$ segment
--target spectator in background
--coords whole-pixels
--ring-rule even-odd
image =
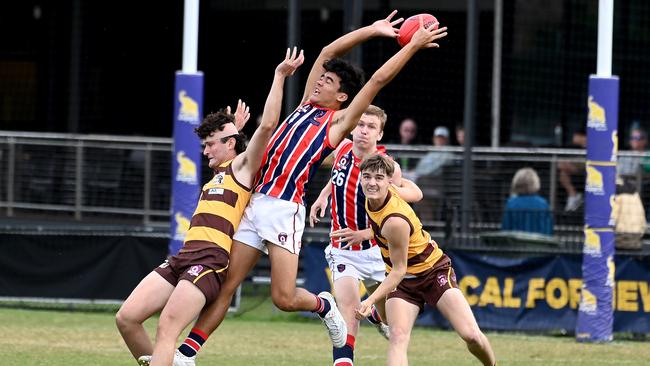
[[[395,142],[401,145],[412,145],[416,144],[417,129],[418,129],[416,121],[410,118],[406,118],[401,121],[399,128],[399,141]],[[406,171],[414,168],[417,163],[417,158],[407,156],[404,152],[395,154],[395,159],[404,171]]]
[[[579,162],[559,161],[558,164],[559,177],[558,178],[560,183],[567,193],[567,201],[564,210],[568,212],[577,210],[582,205],[583,199],[582,194],[578,193],[572,181],[572,176],[585,171],[585,166],[583,162]],[[573,133],[572,144],[573,142],[574,147],[585,149],[587,144],[586,130],[583,128]]]
[[[428,153],[419,161],[414,170],[403,176],[410,178],[415,181],[419,176],[439,176],[442,172],[442,168],[452,162],[454,158],[454,154],[449,151],[443,151],[437,150]],[[447,127],[439,126],[434,130],[434,134],[432,138],[433,146],[436,147],[442,147],[449,146],[449,131]]]
[[[616,194],[613,201],[611,218],[613,219],[615,232],[615,242],[616,248],[623,249],[640,249],[642,245],[642,238],[647,228],[645,210],[635,184],[629,183],[618,177],[616,181]]]
[[[511,188],[511,195],[506,204],[502,221],[502,230],[513,231],[523,231],[548,235],[552,235],[553,231],[553,220],[551,214],[550,207],[546,199],[540,196],[538,193],[540,189],[540,179],[536,171],[531,168],[522,168],[517,171],[512,179]]]
[[[464,146],[465,134],[464,126],[460,124],[457,124],[455,127],[455,135],[457,143],[460,146]]]
[[[650,158],[639,156],[622,156],[618,159],[617,166],[617,174],[621,176],[635,176],[639,171],[641,169],[646,172],[650,172]],[[648,143],[647,134],[643,129],[638,126],[634,126],[630,131],[629,142],[629,146],[632,151],[640,153],[646,153]]]
[[[399,131],[400,139],[399,143],[403,145],[409,145],[414,144],[416,139],[417,133],[417,124],[414,119],[409,118],[405,118],[400,124]]]

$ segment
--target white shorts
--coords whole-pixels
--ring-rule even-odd
[[[333,248],[330,243],[325,250],[325,256],[332,274],[333,281],[346,276],[351,277],[364,282],[364,286],[368,287],[381,282],[385,279],[386,268],[379,247],[375,246],[365,250],[351,251],[353,250],[342,250],[338,248]]]
[[[267,242],[277,245],[295,254],[299,253],[301,246],[301,240],[305,225],[305,207],[297,203],[288,201],[258,193],[254,193],[251,198],[235,234],[234,239],[268,254]]]

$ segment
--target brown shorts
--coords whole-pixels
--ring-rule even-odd
[[[229,255],[227,251],[215,245],[214,248],[208,248],[197,251],[181,252],[167,260],[154,270],[172,285],[176,286],[180,280],[187,280],[196,285],[206,298],[206,304],[215,300],[219,292],[220,288],[226,277],[226,272],[229,262]]]
[[[413,278],[406,278],[402,280],[395,291],[391,292],[387,295],[387,299],[394,298],[400,298],[419,307],[422,312],[425,303],[430,305],[435,306],[445,291],[452,288],[458,288],[455,272],[451,266],[451,261],[449,257],[443,254],[443,255],[433,268],[423,275]]]

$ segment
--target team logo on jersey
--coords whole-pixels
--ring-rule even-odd
[[[178,120],[189,123],[193,125],[199,125],[199,110],[198,103],[194,99],[187,95],[187,93],[185,90],[181,90],[178,95],[178,100],[180,103],[179,113],[177,117]]]
[[[214,178],[213,177],[213,182],[220,185],[224,183],[225,175],[225,173],[223,172],[219,172],[221,173],[216,174]]]
[[[281,243],[285,243],[287,241],[288,235],[286,233],[282,232],[278,234],[278,241]]]
[[[197,168],[196,163],[186,156],[185,151],[179,151],[176,155],[176,159],[178,163],[178,170],[176,176],[176,181],[184,182],[190,184],[197,184]]]
[[[337,165],[338,168],[341,169],[345,168],[348,165],[349,161],[347,156],[342,156]]]
[[[439,276],[438,274],[437,280],[440,286],[444,287],[448,282],[446,276],[444,274],[440,274]]]
[[[197,276],[202,272],[204,267],[201,265],[193,265],[187,272],[188,274],[192,276]]]
[[[326,113],[326,111],[324,110],[319,110],[315,113],[314,114],[313,119],[310,120],[311,125],[320,126],[321,121],[318,121],[318,119],[323,117]]]
[[[169,266],[169,264],[168,260],[164,260],[166,261],[164,262],[158,266],[160,267],[158,268],[165,268]]]
[[[338,264],[337,267],[338,272],[341,273],[346,270],[346,265],[344,264]]]

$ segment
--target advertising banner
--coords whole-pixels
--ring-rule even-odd
[[[600,258],[607,268],[606,277],[611,283],[611,296],[607,299],[581,295],[583,287],[582,269],[582,256],[578,254],[538,255],[520,255],[516,257],[492,254],[479,254],[457,250],[445,250],[452,260],[460,289],[468,301],[481,328],[496,330],[518,330],[574,332],[580,307],[585,310],[585,316],[593,316],[586,312],[596,310],[604,302],[609,302],[609,306],[613,311],[613,330],[619,332],[650,333],[650,256],[617,256],[614,265],[612,256],[602,250]],[[329,283],[322,248],[316,245],[306,245],[301,252],[303,267],[307,280],[306,287],[312,291],[322,291]],[[436,309],[425,306],[425,310],[419,317],[416,324],[426,326],[450,327],[446,321]],[[597,232],[603,241],[608,240],[609,232]],[[592,269],[585,269],[586,274],[592,277]]]

